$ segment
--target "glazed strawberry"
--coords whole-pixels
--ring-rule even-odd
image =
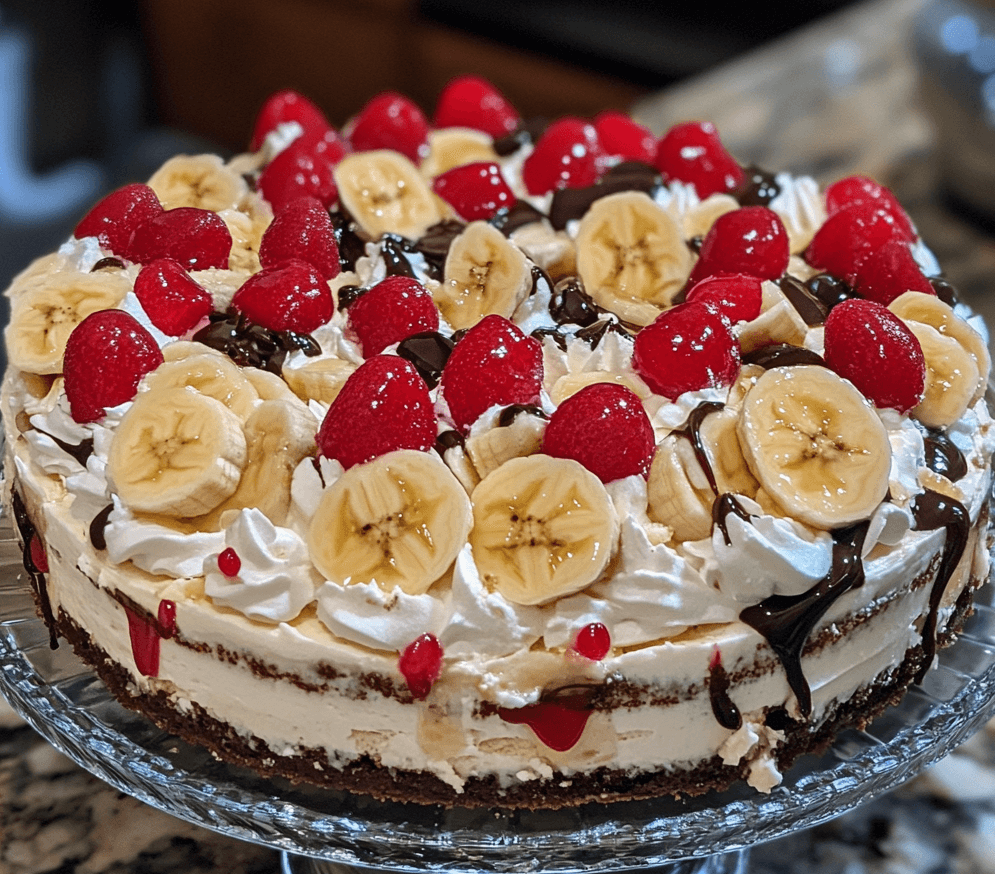
[[[64,385],[72,417],[78,423],[96,422],[103,417],[107,409],[129,401],[135,397],[140,379],[163,363],[163,356],[153,337],[130,315],[122,310],[102,310],[89,315],[76,326],[68,338],[64,360]]]
[[[745,181],[745,172],[726,150],[714,125],[709,122],[689,122],[674,126],[661,137],[657,146],[654,164],[666,181],[675,180],[693,184],[699,197],[704,199],[712,194],[733,191]]]
[[[453,207],[459,216],[468,222],[491,219],[501,208],[509,208],[518,200],[504,179],[498,164],[491,162],[475,162],[451,169],[435,177],[432,184],[434,192]]]
[[[427,120],[420,108],[409,99],[395,92],[385,92],[374,97],[365,105],[348,129],[348,137],[354,151],[365,151],[379,149],[390,149],[402,153],[416,163],[427,153],[427,142],[429,127]]]
[[[535,195],[541,195],[553,190],[568,188],[584,188],[596,182],[602,168],[603,155],[594,126],[579,119],[567,117],[555,122],[548,127],[539,139],[531,155],[525,160],[522,170],[522,179],[529,193]]]
[[[865,176],[853,175],[839,180],[828,187],[825,194],[827,213],[831,216],[854,203],[867,201],[872,202],[892,218],[902,234],[910,239],[915,239],[916,233],[910,218],[895,196],[888,188]]]
[[[447,404],[457,429],[465,434],[477,418],[493,405],[534,404],[539,401],[543,372],[541,345],[504,317],[493,314],[485,317],[468,331],[457,343],[444,368],[440,382],[441,393]]]
[[[893,408],[906,413],[923,399],[925,381],[925,361],[919,341],[904,323],[882,304],[872,300],[852,299],[843,302],[832,309],[825,323],[825,361],[832,370],[852,383],[879,408]]]
[[[576,460],[606,483],[633,475],[647,476],[655,449],[654,430],[639,398],[630,388],[614,383],[596,383],[585,387],[563,401],[551,415],[544,435],[542,451],[550,456]]]
[[[161,214],[163,209],[156,193],[149,186],[137,183],[124,186],[103,198],[88,212],[75,228],[74,236],[79,239],[89,236],[97,237],[102,247],[123,258],[135,260],[131,255],[130,243],[132,235],[139,226]]]
[[[445,87],[439,98],[433,121],[435,128],[459,126],[481,130],[498,139],[514,131],[521,121],[520,115],[503,95],[488,81],[479,77],[469,75],[456,78]]]
[[[320,200],[310,195],[303,195],[288,202],[278,211],[263,235],[259,250],[260,263],[264,268],[277,266],[282,262],[296,258],[311,263],[327,280],[335,277],[342,271],[334,227],[328,211]]]
[[[654,164],[657,147],[656,137],[646,128],[624,114],[614,111],[606,111],[595,117],[594,124],[601,148],[608,162],[613,164],[628,161],[637,161],[648,164]]]
[[[433,634],[426,633],[418,637],[403,650],[399,658],[398,667],[415,699],[420,700],[426,698],[441,672],[442,665],[443,649],[437,638]]]
[[[635,336],[632,366],[654,392],[672,400],[687,391],[730,385],[738,375],[741,361],[739,344],[726,320],[711,308],[701,303],[684,303],[662,313]]]
[[[605,625],[599,622],[586,625],[577,633],[572,649],[578,654],[592,661],[600,661],[607,655],[611,647],[611,639],[609,631]]]
[[[788,235],[777,213],[763,206],[752,206],[733,210],[720,216],[714,223],[703,240],[697,259],[688,282],[693,285],[710,276],[721,274],[744,274],[765,279],[779,279],[786,270],[790,256]]]
[[[261,173],[258,182],[259,189],[275,212],[279,212],[291,201],[302,196],[313,196],[328,208],[336,202],[338,193],[334,177],[334,166],[348,153],[347,144],[333,128],[328,127],[307,132],[274,157]]]
[[[816,233],[805,252],[805,259],[811,266],[849,281],[857,264],[870,252],[893,240],[910,243],[915,240],[902,225],[873,201],[859,201],[840,209],[828,218]]]
[[[328,283],[313,265],[298,259],[292,259],[274,267],[264,268],[244,282],[232,298],[232,307],[253,322],[275,331],[289,331],[307,334],[328,322],[333,315],[334,303]]]
[[[313,102],[294,90],[288,89],[273,93],[264,103],[257,116],[250,144],[249,150],[255,152],[261,147],[266,136],[281,124],[287,122],[297,122],[305,133],[317,129],[328,128],[329,124],[324,114]]]
[[[906,291],[916,291],[935,296],[935,290],[916,262],[907,243],[900,240],[892,240],[882,246],[871,250],[857,263],[848,279],[854,291],[858,296],[876,301],[886,306]]]
[[[437,426],[433,405],[426,385],[412,364],[397,356],[379,355],[368,359],[350,376],[329,408],[317,435],[320,454],[339,461],[345,468],[368,461],[394,450],[409,449],[428,451],[434,446]]]
[[[430,292],[416,280],[403,276],[390,276],[373,286],[354,301],[347,309],[347,330],[358,338],[364,357],[368,358],[416,333],[437,330],[439,325],[439,313]]]
[[[743,321],[751,321],[759,316],[762,304],[762,282],[758,277],[741,274],[724,274],[707,278],[694,285],[686,294],[685,299],[688,303],[699,302],[710,306],[734,324]]]
[[[193,328],[213,311],[213,302],[209,293],[189,276],[186,270],[175,260],[167,258],[156,260],[142,267],[135,281],[134,292],[153,325],[169,336],[180,336]]]
[[[192,207],[182,207],[161,212],[138,227],[133,233],[129,246],[132,259],[144,265],[161,258],[172,258],[188,270],[201,270],[211,268],[228,269],[232,238],[227,226],[216,212]]]

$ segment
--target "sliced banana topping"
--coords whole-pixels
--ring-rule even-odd
[[[979,376],[976,358],[952,336],[945,335],[931,325],[910,321],[906,325],[919,341],[925,361],[925,389],[923,399],[909,412],[914,418],[931,428],[945,428],[958,420],[972,403]]]
[[[816,528],[828,530],[856,523],[869,517],[887,493],[891,462],[891,448],[886,429],[871,405],[853,385],[824,367],[808,365],[768,370],[756,382],[744,399],[739,424],[740,445],[751,471],[764,489],[792,516]]]
[[[493,139],[486,133],[471,128],[451,127],[431,131],[428,136],[428,153],[421,163],[420,171],[427,180],[456,167],[475,162],[496,162],[499,158],[493,147]]]
[[[335,167],[334,176],[340,200],[365,233],[373,239],[391,231],[413,240],[421,237],[430,226],[440,220],[441,214],[435,196],[413,163],[402,154],[389,150],[375,150],[348,155]]]
[[[515,604],[539,605],[582,590],[597,579],[607,565],[616,544],[619,525],[612,501],[600,480],[576,461],[536,455],[510,460],[482,480],[472,494],[474,524],[470,537],[474,559],[485,584]]]
[[[486,315],[495,313],[509,319],[518,306],[528,295],[531,284],[531,267],[523,252],[494,227],[486,222],[479,221],[470,223],[452,242],[445,262],[444,280],[433,292],[433,297],[442,315],[454,329],[471,328]]]
[[[259,395],[252,383],[243,375],[241,369],[224,354],[192,341],[182,341],[168,345],[163,349],[164,363],[146,378],[150,390],[160,391],[170,387],[191,387],[201,393],[221,402],[243,422],[249,417],[259,399]]]
[[[182,518],[203,515],[231,496],[237,488],[246,457],[246,443],[240,420],[224,404],[189,387],[170,386],[140,393],[122,420],[115,434],[108,454],[107,475],[116,493],[135,512]]]
[[[692,265],[692,256],[675,221],[647,195],[641,192],[623,192],[601,198],[592,205],[581,221],[576,240],[578,272],[587,291],[596,302],[629,323],[647,326],[668,305],[687,279]]]
[[[401,449],[350,468],[323,493],[309,531],[308,541],[313,563],[328,580],[343,584],[376,582],[386,593],[397,587],[411,596],[423,593],[446,572],[462,548],[472,523],[472,511],[467,493],[435,453]]]
[[[740,343],[741,350],[744,354],[765,346],[781,343],[798,346],[803,345],[808,328],[798,311],[776,283],[765,280],[762,284],[761,314],[750,322],[737,325],[734,330]]]
[[[247,182],[227,166],[219,156],[211,154],[196,155],[178,155],[166,161],[149,179],[148,184],[156,193],[164,208],[194,207],[217,212],[223,210],[236,207],[248,191]]]
[[[356,370],[356,365],[343,359],[327,357],[307,361],[299,367],[285,367],[283,371],[284,378],[297,397],[304,401],[313,400],[329,404],[336,398],[348,378]]]

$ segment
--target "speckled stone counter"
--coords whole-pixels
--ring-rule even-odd
[[[921,107],[909,41],[910,24],[924,4],[918,0],[873,0],[638,105],[636,114],[657,132],[682,119],[713,119],[732,152],[742,160],[770,168],[812,172],[823,184],[853,171],[874,176],[894,188],[965,299],[995,325],[995,239],[950,209],[940,193],[932,158],[934,132]],[[51,749],[0,700],[0,874],[208,874],[267,874],[280,871],[278,853],[224,837],[167,816],[109,788]],[[995,721],[955,753],[896,792],[821,827],[753,848],[749,871],[770,874],[899,874],[981,874],[995,871]]]

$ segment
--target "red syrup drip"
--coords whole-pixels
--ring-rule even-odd
[[[512,724],[524,724],[529,726],[539,740],[549,748],[561,752],[569,750],[579,742],[591,713],[592,686],[569,686],[544,695],[537,703],[521,708],[498,708],[498,714],[503,720]]]
[[[42,573],[49,573],[49,566],[46,549],[36,531],[31,538],[29,547],[31,560],[37,570]]]
[[[130,607],[125,607],[129,625],[129,632],[133,657],[137,668],[143,676],[156,677],[159,671],[160,651],[160,640],[172,638],[175,633],[175,602],[164,600],[159,604],[157,620],[154,621],[138,613]]]
[[[440,675],[442,666],[443,650],[437,638],[432,634],[424,633],[408,645],[400,655],[398,666],[414,698],[420,700],[427,697],[433,685]]]

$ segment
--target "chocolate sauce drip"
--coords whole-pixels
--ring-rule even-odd
[[[832,565],[829,573],[805,593],[793,596],[773,595],[741,612],[740,619],[764,636],[784,667],[789,685],[796,696],[801,713],[807,716],[812,712],[811,691],[801,667],[801,657],[808,635],[833,603],[846,592],[860,587],[864,581],[864,570],[861,558],[862,547],[870,523],[866,521],[853,526],[833,531]]]
[[[790,716],[785,708],[779,707],[769,710],[764,717],[764,724],[775,731],[783,731],[795,722]]]
[[[463,223],[452,219],[446,219],[429,227],[421,238],[416,242],[416,248],[425,259],[427,266],[427,272],[431,279],[441,280],[444,273],[444,264],[453,241],[466,227]]]
[[[95,263],[91,269],[91,273],[106,269],[123,269],[127,265],[120,259],[113,256],[109,256],[100,259]]]
[[[580,329],[574,334],[575,338],[579,339],[589,344],[592,349],[596,348],[604,337],[610,333],[618,335],[631,340],[632,336],[616,319],[603,319]]]
[[[732,493],[721,493],[713,503],[712,510],[713,524],[719,529],[727,546],[731,546],[732,542],[729,533],[727,520],[730,515],[735,515],[747,522],[751,520],[751,515]]]
[[[440,456],[444,456],[446,451],[453,448],[458,448],[465,449],[465,438],[457,430],[447,430],[439,433],[436,438],[434,449]]]
[[[720,658],[716,656],[709,665],[709,694],[712,711],[720,725],[724,728],[735,731],[742,727],[742,717],[738,708],[729,695],[729,679]]]
[[[676,436],[683,437],[689,440],[698,463],[705,474],[710,486],[717,497],[719,492],[714,472],[706,452],[701,436],[701,426],[707,416],[724,408],[723,402],[702,402],[693,409],[689,415],[687,425],[683,429],[673,432]]]
[[[192,339],[225,354],[241,367],[253,367],[280,375],[286,355],[291,351],[302,350],[306,356],[313,357],[321,353],[320,345],[311,336],[288,331],[274,331],[248,321],[242,314],[212,314],[210,324],[196,333]]]
[[[94,442],[93,438],[84,438],[80,443],[76,444],[68,443],[46,432],[39,433],[45,433],[55,442],[57,446],[77,461],[85,469],[88,458],[92,455],[94,447]]]
[[[516,230],[522,227],[545,219],[545,215],[526,201],[519,200],[509,208],[501,208],[488,222],[502,232],[505,236],[509,236]]]
[[[924,439],[925,457],[927,467],[934,472],[944,476],[951,481],[955,482],[967,474],[968,468],[966,459],[961,451],[943,431],[936,429],[929,429]]]
[[[338,298],[337,305],[340,310],[345,310],[350,306],[369,289],[356,285],[345,285],[338,289]]]
[[[403,276],[415,279],[415,271],[408,256],[417,252],[415,246],[407,239],[395,234],[385,234],[380,240],[380,255],[384,263],[387,276]]]
[[[969,536],[971,523],[969,514],[964,505],[955,499],[931,490],[926,491],[913,497],[910,508],[914,519],[913,529],[919,531],[946,529],[946,538],[938,570],[930,592],[929,611],[922,631],[922,645],[926,657],[915,678],[916,683],[920,683],[933,662],[937,645],[937,622],[939,606],[945,589],[963,555]]]
[[[358,234],[358,226],[349,214],[341,208],[330,211],[334,236],[338,247],[340,262],[343,270],[349,271],[354,270],[357,260],[365,255],[365,240]]]
[[[758,365],[768,370],[777,367],[783,367],[805,365],[827,366],[825,360],[817,353],[806,348],[782,343],[757,348],[743,355],[743,363]]]
[[[98,550],[105,550],[107,545],[106,542],[105,532],[109,517],[114,508],[114,504],[109,504],[94,517],[89,526],[89,537],[92,545]]]
[[[241,173],[241,177],[246,184],[250,191],[255,192],[258,190],[258,182],[259,174],[252,172]]]
[[[534,416],[544,419],[548,419],[547,414],[538,405],[524,404],[512,404],[502,409],[497,421],[497,427],[508,427],[521,415],[525,414]]]
[[[808,327],[823,325],[830,309],[800,280],[787,274],[779,280],[778,285]]]
[[[557,325],[574,324],[588,327],[598,320],[600,310],[589,295],[585,291],[580,276],[568,276],[554,284],[548,311]]]
[[[443,369],[455,345],[452,340],[437,332],[428,331],[414,334],[404,339],[397,347],[397,355],[409,361],[416,369],[431,389],[438,384]]]
[[[631,161],[622,163],[611,169],[593,185],[582,188],[565,188],[555,191],[551,202],[549,219],[554,229],[564,230],[570,221],[582,218],[595,201],[611,194],[634,190],[652,194],[661,184],[660,174],[654,168],[640,162]]]
[[[551,338],[561,351],[566,351],[567,345],[567,339],[565,334],[561,331],[555,328],[539,328],[531,331],[530,336],[541,343],[545,337]]]
[[[822,273],[812,277],[804,283],[807,290],[830,312],[834,306],[854,296],[852,288],[840,278],[830,274]]]
[[[55,619],[48,592],[45,574],[35,564],[31,556],[31,542],[37,533],[19,493],[15,488],[11,492],[13,516],[19,532],[22,548],[22,561],[50,636],[50,648],[54,650],[58,648]]]
[[[752,165],[744,168],[746,179],[735,195],[740,206],[768,206],[777,196],[781,190],[780,185],[776,182],[774,174],[758,167]]]
[[[939,277],[934,277],[929,280],[933,289],[941,300],[953,308],[959,301],[959,295],[956,287],[946,280]]]
[[[554,282],[547,271],[538,265],[534,264],[531,267],[531,284],[529,296],[535,295],[539,290],[541,284],[545,283],[551,291],[554,286]]]
[[[533,143],[539,139],[549,123],[546,118],[539,117],[521,121],[514,131],[493,141],[493,148],[499,157],[506,157],[513,154],[525,145]]]

